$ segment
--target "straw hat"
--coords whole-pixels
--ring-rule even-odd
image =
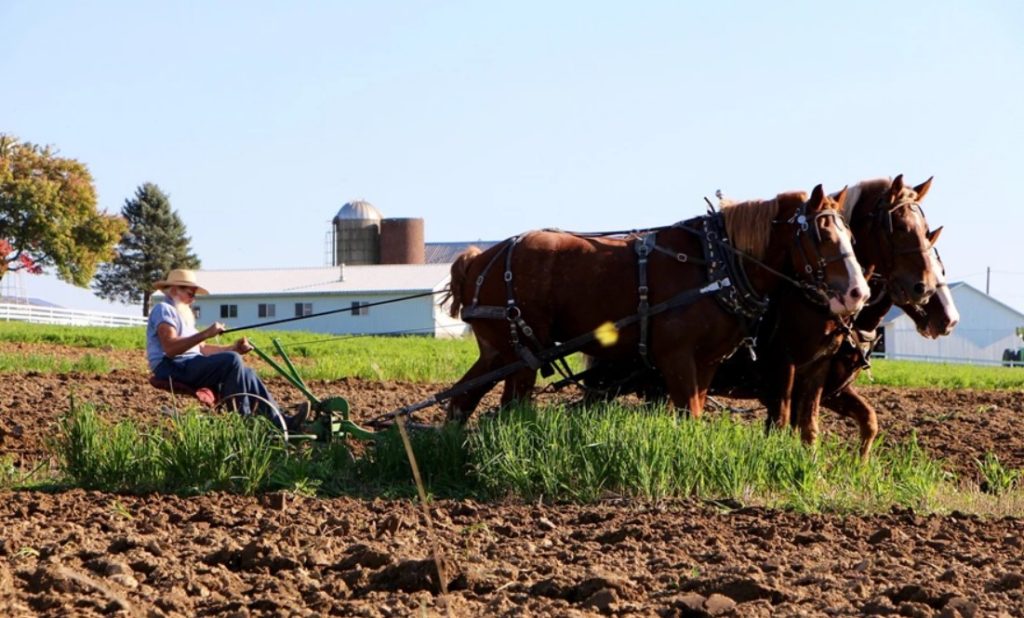
[[[172,286],[191,287],[196,289],[196,294],[209,294],[208,290],[202,287],[197,283],[195,272],[187,269],[175,269],[170,272],[165,280],[157,281],[154,285],[156,290],[163,291],[167,288]]]

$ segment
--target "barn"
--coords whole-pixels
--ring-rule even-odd
[[[198,280],[212,293],[196,298],[197,321],[208,324],[219,320],[230,328],[245,325],[263,325],[279,320],[341,310],[337,313],[273,325],[273,329],[306,331],[330,334],[412,334],[436,337],[462,336],[467,327],[461,320],[450,318],[440,303],[449,277],[450,264],[395,264],[391,265],[341,265],[329,267],[236,270],[201,270],[197,272]],[[413,299],[396,300],[418,295]]]
[[[1017,331],[1024,327],[1024,314],[986,294],[965,282],[950,283],[950,291],[960,315],[960,321],[951,335],[934,339],[926,339],[918,334],[911,319],[895,307],[883,320],[884,338],[879,355],[889,359],[919,360],[954,363],[989,364],[1001,363],[1005,349],[1015,350],[1024,345]]]
[[[319,267],[197,271],[198,279],[212,294],[197,297],[193,307],[200,323],[224,322],[228,327],[267,325],[280,330],[298,330],[336,335],[387,335],[410,334],[442,338],[463,336],[469,328],[462,321],[448,316],[446,307],[441,305],[450,276],[450,267],[456,256],[472,244],[482,248],[492,245],[493,241],[425,243],[423,218],[385,218],[377,208],[365,200],[357,199],[345,203],[332,219],[326,242],[327,266]],[[327,315],[284,322],[279,321],[323,313]]]

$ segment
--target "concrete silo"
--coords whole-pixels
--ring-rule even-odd
[[[424,222],[423,218],[388,218],[381,221],[380,234],[380,264],[425,264]]]
[[[380,247],[381,213],[371,204],[363,200],[352,200],[344,205],[332,220],[334,236],[334,264],[364,265],[380,263]]]

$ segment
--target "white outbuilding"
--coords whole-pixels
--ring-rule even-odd
[[[1024,314],[964,282],[950,283],[950,290],[961,319],[951,335],[930,340],[919,335],[912,320],[896,307],[887,314],[882,325],[884,332],[884,351],[879,354],[886,358],[955,363],[988,364],[998,364],[1002,361],[1004,352],[1008,349],[1017,350],[1024,345],[1018,333],[1024,326]]]
[[[465,333],[466,325],[460,320],[449,317],[441,302],[450,276],[450,264],[428,264],[342,265],[325,267],[236,270],[199,270],[196,277],[211,294],[197,297],[194,305],[200,325],[220,321],[231,327],[267,324],[270,329],[297,330],[330,334],[413,334],[436,337],[455,337]],[[270,325],[274,321],[323,313],[344,310],[333,314]]]

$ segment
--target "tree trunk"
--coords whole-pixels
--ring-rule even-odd
[[[143,300],[142,307],[143,317],[148,317],[150,309],[151,292],[148,290],[143,293]]]

